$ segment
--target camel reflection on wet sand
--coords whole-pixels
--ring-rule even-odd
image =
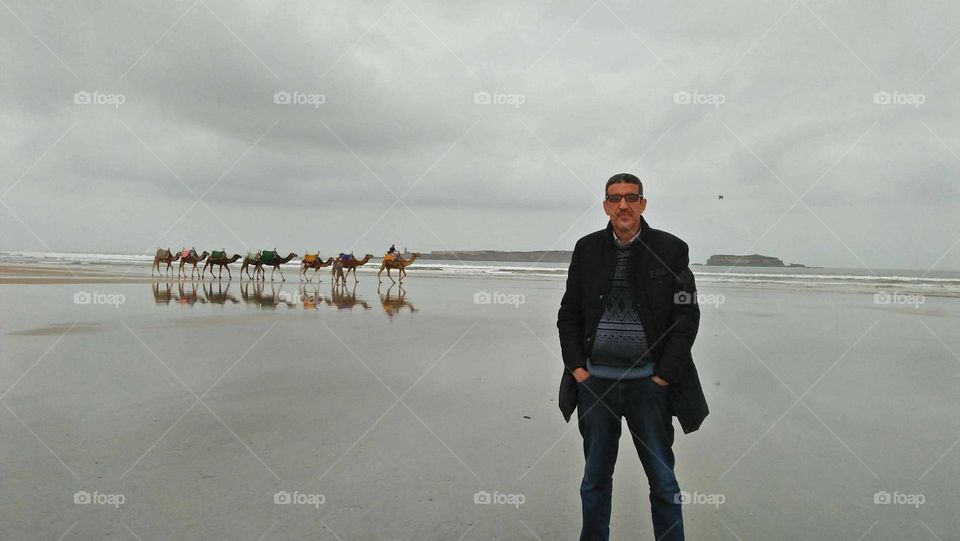
[[[385,293],[381,293],[381,288],[378,284],[378,292],[385,313],[392,319],[396,315],[404,308],[408,308],[410,313],[414,313],[418,311],[412,303],[406,299],[406,292],[402,285],[390,285],[387,289]],[[392,291],[396,287],[398,292],[393,296]]]
[[[305,310],[317,310],[322,306],[349,311],[357,307],[362,311],[370,310],[374,307],[358,293],[356,283],[349,286],[331,282],[329,295],[322,295],[320,283],[301,283],[296,293],[268,282],[238,280],[240,293],[239,298],[230,291],[233,281],[212,279],[208,281],[172,282],[155,282],[150,285],[155,305],[168,305],[172,303],[182,306],[193,306],[197,304],[226,305],[242,304],[262,309],[274,310],[284,305],[288,309],[301,308]],[[392,284],[388,287],[377,286],[377,293],[384,312],[391,320],[401,312],[415,313],[419,311],[410,301],[403,285]]]

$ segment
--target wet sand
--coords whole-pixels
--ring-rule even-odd
[[[398,287],[377,289],[376,274],[362,273],[356,289],[332,290],[327,272],[321,284],[302,287],[285,268],[288,282],[258,286],[238,281],[167,281],[90,269],[68,271],[0,268],[0,452],[4,458],[0,496],[0,538],[7,539],[293,539],[577,539],[580,519],[578,486],[584,461],[576,423],[565,424],[555,403],[561,367],[554,321],[564,282],[557,280],[409,276],[401,300]],[[691,504],[684,509],[688,539],[936,539],[959,539],[960,369],[959,300],[929,297],[921,307],[875,304],[872,294],[711,287],[703,292],[724,295],[723,305],[706,307],[694,353],[712,412],[699,432],[676,436],[677,471],[683,491],[724,497],[721,505]],[[625,430],[614,486],[613,539],[652,539],[646,480]],[[875,493],[923,494],[923,505],[874,504]],[[475,493],[522,495],[522,505],[475,504]],[[124,497],[122,505],[73,503],[77,491]],[[286,491],[304,503],[274,503]]]

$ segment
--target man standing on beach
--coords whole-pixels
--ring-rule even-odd
[[[697,430],[709,412],[691,355],[700,317],[693,274],[689,269],[688,244],[666,232],[650,228],[642,216],[647,204],[640,179],[626,172],[612,176],[606,183],[603,209],[610,219],[605,229],[580,238],[573,253],[557,321],[564,365],[559,404],[566,421],[577,408],[586,464],[580,489],[582,504],[581,541],[609,540],[613,475],[621,432],[624,417],[649,483],[654,536],[657,541],[684,540],[680,490],[674,471],[672,415],[677,417],[685,434]]]

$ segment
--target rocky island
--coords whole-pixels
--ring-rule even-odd
[[[706,266],[739,266],[762,267],[787,267],[781,259],[775,257],[756,254],[748,255],[730,255],[720,254],[711,256],[707,261]],[[802,264],[792,263],[789,267],[806,267]]]

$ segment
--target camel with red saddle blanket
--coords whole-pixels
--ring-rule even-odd
[[[180,259],[178,277],[183,276],[183,268],[186,263],[192,265],[191,278],[192,280],[194,272],[197,270],[197,264],[207,258],[210,252],[205,251],[198,255],[194,248],[183,249],[180,254]]]

